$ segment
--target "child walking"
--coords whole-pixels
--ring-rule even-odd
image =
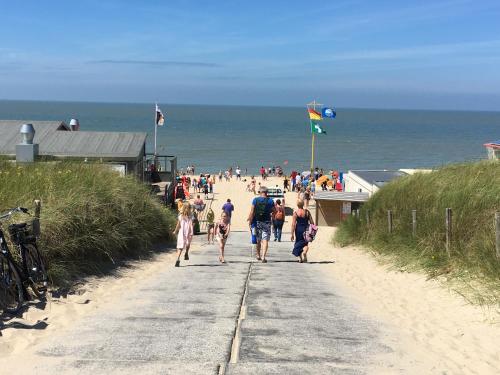
[[[221,263],[225,263],[224,254],[225,247],[230,231],[230,222],[229,217],[225,211],[223,211],[220,219],[216,226],[216,237],[219,243],[219,247],[220,251],[219,260]]]
[[[174,234],[177,235],[177,259],[175,264],[175,268],[180,266],[180,257],[183,250],[185,250],[184,260],[189,260],[189,250],[191,242],[193,235],[193,223],[191,209],[189,202],[185,202],[182,206],[177,222]]]
[[[215,225],[214,221],[215,217],[213,210],[210,208],[207,214],[206,218],[207,222],[207,226],[208,244],[216,242],[215,241]]]

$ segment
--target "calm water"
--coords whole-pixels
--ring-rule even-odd
[[[345,109],[337,108],[337,119],[322,121],[328,135],[316,135],[316,165],[328,169],[382,169],[428,167],[438,166],[447,163],[486,158],[483,143],[500,139],[500,112],[416,111],[392,110]],[[309,169],[311,150],[311,137],[305,108],[169,105],[159,105],[166,116],[166,125],[158,129],[158,153],[178,156],[180,168],[192,162],[199,170],[216,171],[237,164],[253,172],[261,165],[282,165],[286,159],[290,168]],[[69,123],[70,118],[79,118],[82,130],[138,131],[148,133],[148,151],[153,151],[154,113],[154,104],[130,104],[0,101],[0,119],[51,120],[63,120]]]

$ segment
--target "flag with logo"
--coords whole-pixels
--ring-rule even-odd
[[[321,126],[318,122],[314,121],[311,120],[311,133],[324,134],[326,135],[326,132]]]
[[[157,126],[163,126],[164,124],[165,117],[160,109],[156,103],[156,119],[155,121]]]
[[[326,108],[322,108],[322,112],[321,113],[322,117],[327,118],[335,118],[336,116],[336,112],[333,108],[325,107]]]

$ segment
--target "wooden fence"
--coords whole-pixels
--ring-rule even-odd
[[[446,238],[445,243],[448,256],[450,256],[451,252],[451,248],[453,240],[452,234],[453,224],[453,216],[451,208],[446,208],[445,213],[445,228]],[[499,261],[500,259],[500,212],[496,212],[493,219],[494,223],[496,238],[496,256]],[[394,231],[393,210],[387,210],[387,229],[389,234],[392,234]],[[412,236],[415,237],[417,236],[417,210],[412,210]],[[368,209],[365,212],[365,219],[368,226],[371,220],[370,213]],[[360,215],[359,210],[355,210],[351,213],[359,219]]]

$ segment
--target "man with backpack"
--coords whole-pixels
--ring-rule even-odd
[[[252,202],[252,207],[248,219],[249,224],[250,226],[255,217],[256,225],[256,232],[257,242],[256,251],[258,260],[262,260],[262,263],[267,263],[266,257],[268,249],[268,245],[271,235],[271,219],[275,211],[275,207],[273,199],[267,196],[268,191],[264,185],[259,188],[259,197],[254,198]]]

